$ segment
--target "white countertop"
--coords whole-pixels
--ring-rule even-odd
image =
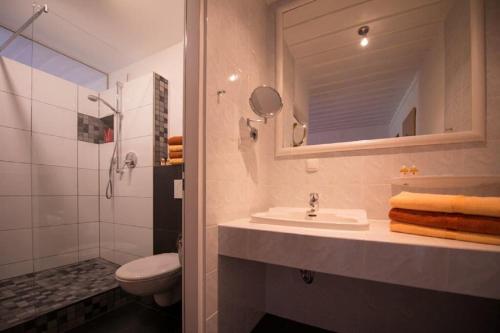
[[[332,274],[449,292],[500,299],[500,246],[472,243],[391,232],[389,228],[389,221],[379,220],[370,220],[370,229],[365,231],[352,231],[305,228],[251,223],[248,217],[219,225],[219,254],[221,255]]]

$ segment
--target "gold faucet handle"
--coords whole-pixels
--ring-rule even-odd
[[[403,165],[400,169],[400,173],[403,175],[407,175],[410,170],[406,165]]]
[[[415,165],[413,165],[410,169],[409,167],[409,171],[412,175],[416,175],[418,172],[419,171]]]

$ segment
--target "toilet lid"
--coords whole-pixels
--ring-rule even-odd
[[[134,260],[120,267],[115,273],[117,278],[123,280],[142,280],[153,279],[158,277],[177,273],[180,269],[179,257],[177,253],[165,253]]]

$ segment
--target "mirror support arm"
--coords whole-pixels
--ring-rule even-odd
[[[247,118],[246,121],[247,126],[250,130],[250,137],[253,141],[257,141],[258,137],[258,129],[251,125],[252,122],[261,123],[267,124],[267,118],[261,119],[253,119]]]

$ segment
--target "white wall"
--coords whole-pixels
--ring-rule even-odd
[[[169,94],[169,112],[168,116],[169,136],[183,135],[183,99],[184,83],[183,79],[184,75],[184,46],[182,41],[172,46],[119,70],[109,74],[109,87],[113,88],[117,80],[125,82],[144,75],[151,72],[155,72],[168,80]]]
[[[137,166],[133,169],[124,169],[122,176],[113,172],[114,196],[108,200],[105,195],[108,178],[108,169],[114,146],[114,142],[99,145],[100,192],[100,243],[101,257],[121,265],[132,260],[153,254],[153,147],[154,141],[153,114],[154,78],[153,73],[149,71],[149,74],[134,78],[125,83],[123,89],[123,108],[120,162],[121,166],[127,152],[132,151],[136,153],[138,160]],[[100,95],[107,100],[112,100],[115,93],[115,88],[111,88]],[[110,114],[110,110],[101,104],[100,109],[100,117]],[[117,123],[115,118],[115,129]]]
[[[418,108],[419,88],[419,74],[417,73],[414,78],[404,95],[390,122],[388,131],[389,137],[396,137],[398,133],[402,137],[402,124],[405,119],[411,110],[415,107],[417,108],[417,113],[419,112]]]
[[[391,185],[391,178],[398,176],[401,164],[410,165],[415,164],[423,175],[500,174],[500,78],[499,71],[500,27],[497,23],[500,18],[500,2],[493,0],[486,0],[487,106],[487,141],[483,144],[460,144],[334,153],[319,159],[320,169],[318,173],[306,173],[304,158],[274,159],[274,121],[261,128],[259,142],[245,146],[239,145],[241,133],[237,124],[240,117],[249,115],[246,103],[251,88],[258,83],[272,82],[273,68],[269,67],[268,59],[274,58],[272,34],[274,22],[263,1],[250,1],[239,0],[223,3],[208,0],[207,73],[207,99],[206,156],[207,177],[206,202],[206,315],[208,332],[217,332],[217,320],[231,320],[231,313],[219,314],[219,304],[232,302],[235,318],[242,318],[245,300],[241,299],[240,304],[228,294],[227,298],[218,300],[218,255],[217,224],[240,217],[247,217],[250,213],[274,206],[287,206],[306,207],[309,192],[319,192],[323,207],[350,208],[365,208],[370,218],[387,218],[389,197],[400,192],[401,188]],[[456,189],[452,192],[483,195],[499,195],[500,188],[480,187],[473,189]],[[226,74],[238,68],[242,69],[245,80],[232,85],[225,82]],[[257,294],[266,286],[249,282],[245,286],[248,293]],[[216,90],[224,87],[228,93],[217,103]],[[255,318],[250,315],[241,320],[241,325],[249,325]],[[293,285],[282,282],[286,291],[293,292]],[[321,290],[322,296],[332,291],[326,288]],[[249,39],[253,44],[240,43]],[[347,306],[340,301],[339,307]],[[294,304],[290,304],[292,314]],[[360,321],[358,317],[350,319]]]
[[[85,97],[90,93],[96,93],[70,82],[1,56],[0,61],[0,140],[1,144],[0,165],[0,279],[64,265],[99,256],[98,177],[98,145],[77,141],[77,112],[97,115],[97,104],[89,102]]]
[[[443,133],[444,131],[445,97],[445,59],[444,36],[441,29],[439,33],[435,38],[433,45],[426,55],[418,74],[418,103],[416,117],[416,131],[417,135]]]
[[[445,122],[444,126],[448,130],[456,131],[471,130],[471,93],[470,86],[471,82],[470,43],[469,23],[470,19],[469,0],[455,0],[445,22],[445,78],[446,82],[445,99]]]

